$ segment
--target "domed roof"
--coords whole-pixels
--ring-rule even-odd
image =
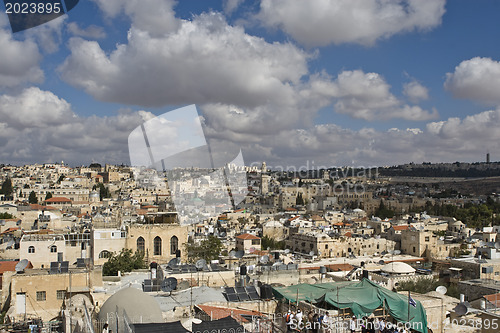
[[[383,266],[381,270],[384,272],[394,274],[405,274],[414,273],[415,269],[409,265],[405,263],[401,262],[392,262]]]
[[[117,292],[109,298],[106,301],[102,306],[99,313],[99,320],[108,321],[109,317],[116,318],[117,307],[120,325],[123,323],[123,312],[124,310],[131,323],[160,323],[164,322],[159,304],[153,297],[135,288],[127,287]]]

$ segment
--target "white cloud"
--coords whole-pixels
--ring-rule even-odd
[[[500,105],[500,96],[499,92],[500,82],[500,62],[488,58],[476,57],[469,60],[463,61],[456,67],[454,73],[447,73],[446,80],[444,85],[446,89],[450,91],[454,97],[475,100],[487,104]]]
[[[39,83],[43,81],[44,75],[38,64],[42,60],[37,45],[31,40],[20,41],[12,38],[12,34],[3,29],[0,29],[0,87],[11,87],[19,85],[26,82],[30,82]]]
[[[8,95],[0,95],[0,116],[3,122],[8,123],[10,127],[19,128],[27,128],[38,127],[42,128],[71,121],[74,115],[72,111],[69,103],[48,91],[43,91],[36,87],[32,87],[23,90],[20,94],[14,96]]]
[[[223,103],[254,107],[263,103],[273,102],[277,104],[293,105],[294,93],[293,85],[299,83],[302,76],[307,74],[307,64],[308,54],[289,43],[267,43],[264,39],[246,34],[242,28],[229,26],[221,15],[216,13],[208,13],[197,17],[191,21],[183,21],[178,30],[161,38],[153,38],[150,34],[133,27],[129,30],[128,43],[120,45],[108,56],[96,42],[74,38],[70,40],[69,46],[71,54],[60,68],[63,79],[78,88],[83,89],[98,100],[148,106],[159,106],[169,104],[198,103]]]
[[[152,36],[159,37],[168,33],[176,30],[180,22],[175,16],[173,8],[176,2],[172,0],[129,0],[125,1],[121,0],[93,0],[106,15],[112,18],[123,12],[131,18],[134,27],[143,31],[147,32]]]
[[[500,138],[500,110],[487,111],[463,118],[452,118],[442,121],[429,123],[423,128],[392,129],[383,131],[367,128],[357,130],[347,129],[334,124],[308,125],[298,129],[277,125],[274,130],[259,130],[261,126],[273,127],[258,119],[245,119],[253,116],[245,109],[237,108],[227,123],[215,123],[221,128],[215,128],[208,122],[207,135],[217,159],[229,158],[241,148],[246,164],[263,160],[274,166],[299,166],[309,162],[308,167],[344,165],[388,165],[413,161],[444,161],[467,160],[474,161],[482,158],[482,152],[488,148],[493,157],[500,156],[500,147],[496,144]],[[0,142],[2,146],[0,159],[9,163],[50,162],[64,160],[72,164],[88,163],[92,160],[114,163],[129,163],[128,148],[128,136],[132,130],[145,121],[155,117],[151,112],[123,110],[112,116],[96,116],[84,117],[73,115],[70,104],[48,91],[43,91],[37,88],[28,88],[18,95],[0,95]],[[209,117],[217,117],[217,112],[230,112],[220,105],[205,105],[204,110]],[[257,133],[245,128],[246,124],[237,124],[241,120],[257,129]],[[283,113],[278,117],[282,121],[288,121]]]
[[[246,0],[224,0],[223,3],[223,7],[225,14],[230,15]]]
[[[55,52],[59,50],[59,47],[62,41],[62,30],[64,23],[68,16],[64,15],[59,17],[41,25],[29,29],[25,31],[27,38],[32,38],[37,41],[38,45],[42,48],[43,51],[50,54]]]
[[[256,16],[264,26],[281,29],[301,44],[309,47],[324,46],[330,44],[355,43],[369,46],[374,44],[378,39],[387,38],[395,34],[417,30],[425,31],[433,28],[441,24],[442,17],[445,12],[444,8],[446,0],[386,0],[382,1],[370,0],[323,0],[307,1],[285,0],[261,0],[260,12]]]
[[[99,39],[104,38],[106,37],[106,33],[104,32],[103,28],[95,25],[91,25],[84,29],[79,26],[77,22],[71,22],[67,24],[67,28],[72,35],[77,36],[94,39]]]
[[[341,72],[335,80],[331,80],[329,77],[321,76],[316,76],[311,79],[311,89],[315,91],[316,98],[326,98],[331,97],[337,99],[334,108],[336,112],[349,115],[358,119],[371,120],[384,120],[397,118],[415,121],[423,121],[437,118],[438,114],[435,109],[431,112],[424,110],[418,106],[414,106],[406,105],[390,92],[390,85],[377,73],[365,73],[359,70]]]
[[[87,164],[92,160],[114,163],[129,163],[127,141],[129,133],[137,126],[143,122],[155,116],[148,111],[140,111],[121,110],[114,116],[101,116],[79,117],[71,112],[71,105],[51,92],[41,90],[37,88],[29,88],[16,96],[0,95],[0,142],[2,146],[0,153],[0,160],[18,164],[38,162],[51,162],[64,160],[72,164]]]
[[[421,100],[427,100],[429,97],[428,93],[428,89],[417,81],[413,80],[413,81],[406,83],[403,88],[403,93],[408,97],[410,101],[415,103]]]

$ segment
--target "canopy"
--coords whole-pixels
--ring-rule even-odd
[[[348,308],[358,317],[368,316],[378,308],[383,306],[393,318],[401,322],[410,322],[412,329],[423,333],[427,333],[427,322],[425,310],[419,301],[409,300],[408,296],[393,292],[374,283],[367,279],[360,281],[352,281],[332,283],[312,284],[302,284],[286,287],[281,287],[273,288],[273,293],[277,299],[285,299],[292,302],[301,301],[306,301],[311,303],[318,304],[325,302],[334,307],[340,309],[344,309]],[[410,314],[408,319],[408,309]]]

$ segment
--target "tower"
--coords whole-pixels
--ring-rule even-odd
[[[486,155],[486,163],[488,163],[489,165],[490,161],[490,154],[489,151]]]

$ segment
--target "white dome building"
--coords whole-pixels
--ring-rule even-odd
[[[127,287],[117,292],[109,298],[106,301],[102,306],[99,313],[99,320],[108,323],[113,332],[118,332],[123,330],[124,326],[124,314],[125,312],[129,323],[163,323],[164,321],[160,307],[157,301],[151,296],[137,289],[131,287]],[[118,323],[120,330],[116,327]],[[116,319],[118,311],[118,321]]]
[[[407,264],[402,262],[391,262],[389,263],[384,265],[381,270],[383,272],[390,274],[407,275],[414,274],[416,270],[414,268]]]

